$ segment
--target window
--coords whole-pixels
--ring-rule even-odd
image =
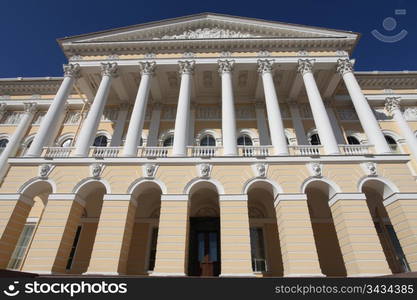
[[[108,141],[107,137],[103,135],[100,135],[96,137],[94,141],[93,146],[98,147],[106,147],[108,142]]]
[[[310,144],[313,145],[321,145],[321,142],[318,134],[317,133],[310,136]]]
[[[74,138],[67,138],[61,142],[61,147],[70,147],[72,143],[73,139]]]
[[[66,270],[70,270],[72,266],[73,261],[75,254],[75,253],[79,239],[81,231],[82,226],[78,226],[77,229],[74,239],[71,249],[69,257],[67,262],[66,269]]]
[[[240,136],[237,140],[237,144],[243,146],[252,146],[253,144],[251,138],[247,135],[244,135]]]
[[[360,144],[359,140],[355,137],[352,136],[348,136],[347,139],[349,145],[358,145]]]
[[[252,257],[252,268],[254,272],[265,272],[267,269],[265,254],[265,250],[263,233],[263,229],[259,227],[250,228],[251,255]]]
[[[210,135],[207,135],[203,136],[200,140],[200,146],[215,146],[216,144],[216,142],[214,138]]]
[[[156,227],[152,229],[152,230],[150,249],[149,261],[148,268],[149,271],[153,271],[154,270],[156,255],[156,251],[158,232],[158,227]]]
[[[5,148],[7,145],[9,141],[8,139],[2,138],[4,139],[0,139],[0,148]]]
[[[13,252],[10,260],[8,266],[9,269],[13,269],[17,270],[20,269],[22,263],[26,253],[29,244],[36,226],[36,224],[34,223],[27,223],[29,224],[25,224],[18,240],[15,248]]]
[[[398,147],[397,143],[393,137],[386,135],[384,135],[385,139],[387,142],[389,146],[393,152],[398,152]]]
[[[165,139],[163,143],[164,148],[165,147],[169,147],[172,146],[174,141],[174,137],[171,135],[166,138]]]

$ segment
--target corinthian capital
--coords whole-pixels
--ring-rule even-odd
[[[303,75],[306,73],[312,72],[313,66],[313,61],[308,59],[300,59],[299,58],[298,63],[297,71]]]
[[[338,59],[337,64],[337,72],[339,72],[342,77],[345,73],[352,72],[353,72],[353,65],[351,61],[347,58],[345,59]]]
[[[118,69],[118,64],[116,63],[101,63],[101,72],[102,76],[108,76],[117,77]]]
[[[265,73],[271,73],[273,68],[273,60],[264,59],[260,59],[256,62],[258,63],[258,68],[257,70],[260,74]]]
[[[233,71],[234,63],[234,61],[232,60],[219,60],[218,63],[218,67],[219,65],[218,71],[220,74],[228,72],[229,73]]]
[[[80,68],[79,64],[68,64],[63,66],[64,74],[64,76],[69,77],[79,78],[80,74]]]
[[[37,104],[35,103],[26,102],[25,104],[24,102],[24,111],[27,113],[35,113],[37,110]]]
[[[400,110],[400,98],[396,97],[387,97],[385,101],[385,108],[388,113],[392,115],[395,110]]]
[[[140,71],[142,75],[149,75],[153,76],[156,68],[156,62],[154,61],[147,61],[143,62],[139,62],[140,67]]]
[[[182,74],[190,74],[192,75],[194,71],[195,61],[193,60],[186,60],[184,61],[179,61],[179,73]]]

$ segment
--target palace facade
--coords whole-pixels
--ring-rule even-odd
[[[380,276],[417,270],[417,72],[354,71],[352,53],[359,39],[358,33],[208,13],[183,17],[59,39],[59,44],[68,60],[62,77],[0,79],[0,268],[43,274],[82,274],[172,276],[317,276]]]

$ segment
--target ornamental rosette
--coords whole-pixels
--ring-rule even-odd
[[[193,60],[186,60],[184,61],[179,61],[179,73],[182,74],[188,74],[192,75],[194,72],[195,61]]]
[[[273,60],[263,59],[259,59],[257,62],[258,66],[257,70],[259,74],[267,73],[271,73],[273,69]]]
[[[234,63],[234,61],[232,60],[219,60],[218,63],[218,67],[219,65],[218,71],[220,74],[225,73],[229,73],[233,71]]]
[[[353,65],[351,61],[347,58],[345,59],[338,59],[337,64],[337,72],[339,72],[342,76],[347,73],[352,72],[353,72]]]
[[[79,64],[68,64],[63,66],[64,76],[69,77],[79,78],[80,76],[80,68]]]
[[[299,61],[298,59],[298,64],[297,71],[303,75],[307,73],[312,73],[313,67],[313,61],[308,59],[300,59]]]
[[[385,101],[385,108],[388,113],[392,115],[393,114],[395,110],[400,110],[400,98],[396,97],[387,97]]]
[[[102,76],[108,76],[117,77],[118,69],[118,64],[116,63],[101,63],[101,72]]]
[[[139,62],[140,69],[141,75],[149,75],[153,76],[155,72],[156,66],[156,62],[154,61],[147,61],[143,62]]]

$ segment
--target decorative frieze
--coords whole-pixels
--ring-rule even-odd
[[[180,39],[210,39],[233,38],[239,38],[256,37],[260,37],[255,35],[248,33],[215,27],[216,28],[199,28],[191,30],[187,30],[180,34],[171,34],[165,35],[159,38],[156,37],[152,39],[158,40],[159,39],[163,40]]]

